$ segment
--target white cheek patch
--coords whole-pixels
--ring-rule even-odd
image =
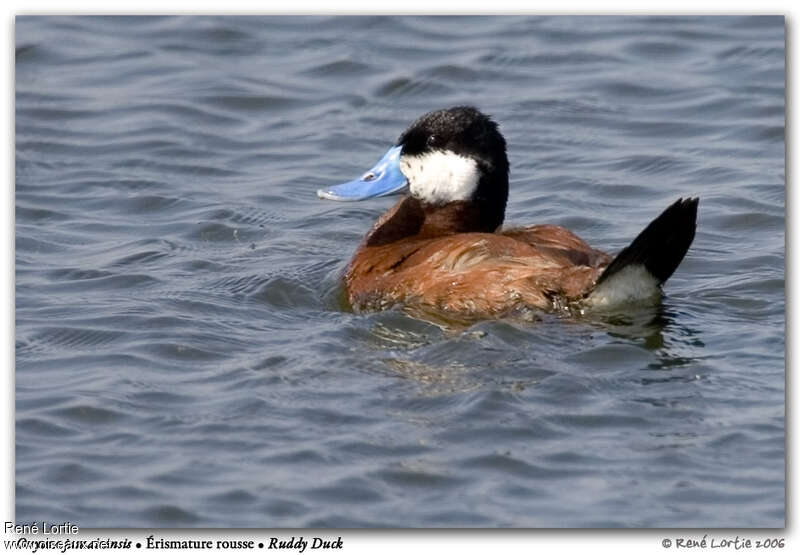
[[[469,200],[477,188],[480,177],[480,173],[475,159],[462,156],[449,151],[434,151],[414,156],[401,156],[399,164],[401,171],[409,181],[409,185],[412,196],[431,204],[439,204],[454,201]]]

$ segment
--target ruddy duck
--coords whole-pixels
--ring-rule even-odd
[[[383,158],[359,180],[317,191],[320,197],[335,200],[359,200],[408,190],[408,194],[379,218],[362,242],[343,276],[348,298],[354,310],[380,310],[395,305],[445,312],[472,318],[499,318],[521,308],[552,309],[605,306],[655,297],[681,262],[695,236],[698,198],[679,199],[648,225],[616,258],[595,249],[564,227],[547,225],[501,230],[507,201],[509,168],[505,141],[496,123],[473,107],[461,106],[427,113],[410,126]]]

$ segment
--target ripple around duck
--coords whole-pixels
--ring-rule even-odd
[[[263,274],[244,275],[236,275],[225,277],[220,279],[216,279],[205,286],[212,291],[225,291],[235,295],[241,295],[248,296],[258,291],[268,280]]]
[[[296,309],[321,308],[321,300],[318,293],[305,284],[282,277],[275,277],[267,281],[252,294],[251,298],[264,303],[268,306],[277,309],[285,309],[289,308]]]
[[[161,98],[144,98],[138,102],[119,107],[114,116],[120,125],[130,122],[131,126],[136,128],[136,122],[148,122],[147,130],[156,130],[159,123],[158,118],[170,122],[170,128],[180,129],[183,122],[192,129],[205,127],[217,129],[240,125],[244,119],[244,115],[239,115],[234,111],[227,111],[221,110],[212,105],[208,105],[190,100],[173,100],[167,101]]]
[[[238,207],[235,212],[231,214],[230,218],[232,222],[250,225],[258,225],[258,227],[263,228],[265,224],[270,223],[270,224],[283,222],[287,220],[287,216],[277,211],[266,210],[250,206]]]

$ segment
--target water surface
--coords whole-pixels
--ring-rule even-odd
[[[21,17],[16,19],[16,521],[72,522],[87,527],[782,527],[785,519],[784,290],[784,20],[779,17]],[[413,119],[430,110],[468,102],[493,115],[508,140],[511,174],[508,224],[552,223],[567,226],[599,248],[615,253],[678,196],[701,196],[697,236],[686,259],[668,283],[662,305],[574,319],[541,313],[534,322],[490,321],[448,330],[395,311],[363,315],[342,309],[339,275],[362,235],[392,199],[342,205],[316,199],[316,188],[355,177],[373,164]]]

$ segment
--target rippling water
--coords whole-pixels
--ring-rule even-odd
[[[779,17],[19,17],[16,27],[16,520],[72,521],[90,527],[248,526],[779,527],[784,525],[784,199],[784,20]],[[544,314],[534,323],[490,321],[459,329],[441,328],[395,311],[360,316],[343,309],[338,277],[356,244],[390,199],[343,205],[316,199],[316,188],[355,177],[374,163],[412,120],[425,111],[463,103],[475,104],[498,119],[508,142],[512,172],[508,224],[553,223],[570,227],[596,247],[616,253],[660,211],[679,196],[701,196],[698,232],[687,258],[668,283],[662,306],[579,320]]]

